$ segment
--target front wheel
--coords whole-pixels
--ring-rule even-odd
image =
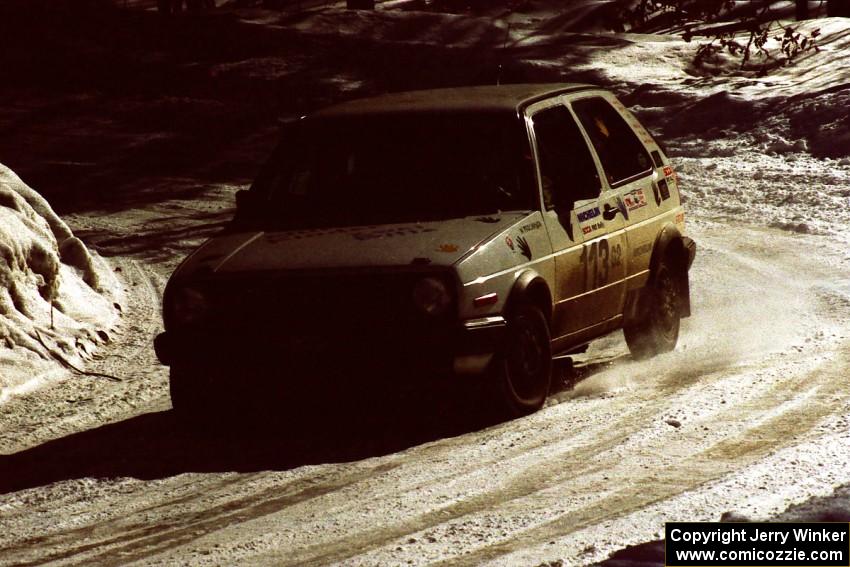
[[[198,372],[178,367],[170,368],[169,385],[170,396],[173,410],[180,420],[188,423],[195,422],[203,419],[205,410],[208,411],[208,397],[209,391],[198,377]]]
[[[502,351],[494,363],[497,400],[501,415],[508,418],[515,418],[535,412],[542,407],[549,392],[552,368],[552,359],[549,328],[546,320],[539,308],[529,304],[521,304],[508,316],[505,342]]]
[[[188,427],[214,429],[219,425],[223,425],[228,422],[222,417],[235,417],[245,412],[240,404],[244,401],[240,397],[222,388],[224,370],[205,366],[180,365],[170,367],[169,389],[173,412],[180,422]]]
[[[634,324],[624,327],[624,335],[631,354],[636,359],[644,359],[673,350],[677,344],[680,327],[681,311],[681,287],[673,268],[666,262],[662,262],[657,271],[653,283],[645,289],[640,300],[646,304],[642,320]]]

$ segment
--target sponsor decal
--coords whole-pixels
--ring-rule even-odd
[[[624,195],[623,200],[628,210],[632,211],[645,206],[647,203],[645,194],[643,189],[636,189]]]
[[[588,234],[604,227],[604,223],[600,222],[596,222],[582,227],[583,234]]]
[[[577,211],[576,215],[583,233],[586,235],[594,231],[604,227],[604,222],[602,221],[600,209],[598,206],[591,206],[583,210]]]
[[[652,243],[646,243],[636,247],[633,252],[633,257],[638,257],[649,253],[652,249]]]
[[[536,230],[541,229],[542,225],[540,221],[534,221],[534,222],[524,225],[520,229],[520,233],[525,233]]]
[[[678,184],[678,176],[674,169],[670,166],[664,166],[664,173],[665,177],[673,183]]]
[[[577,217],[579,222],[582,223],[599,216],[601,214],[599,207],[593,205],[593,207],[577,212]]]
[[[517,244],[522,255],[526,257],[528,260],[532,260],[532,254],[530,246],[526,238],[522,236],[517,236]]]
[[[510,236],[506,236],[505,238],[505,242],[508,247],[513,251],[514,249],[514,245],[513,241]]]
[[[450,253],[457,252],[458,248],[458,246],[454,244],[442,244],[438,247],[437,251],[439,252]]]
[[[408,227],[400,227],[374,230],[367,232],[359,232],[352,235],[356,240],[369,240],[413,235],[430,232],[434,232],[438,229],[425,227],[410,226]]]
[[[274,243],[292,240],[296,240],[324,236],[334,234],[343,234],[353,232],[354,229],[350,227],[335,227],[337,228],[315,229],[309,229],[289,231],[274,233],[266,233],[265,240],[270,243]]]

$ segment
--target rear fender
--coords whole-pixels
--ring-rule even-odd
[[[688,269],[693,257],[685,238],[674,224],[669,224],[664,227],[654,243],[650,264],[650,275],[646,285],[653,287],[658,268],[665,261],[674,268],[682,294],[680,317],[690,317],[691,311]],[[645,316],[646,305],[640,299],[642,295],[641,290],[633,290],[627,297],[625,318],[626,324],[640,319]]]

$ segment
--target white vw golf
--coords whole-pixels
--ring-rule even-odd
[[[175,411],[194,416],[238,395],[240,383],[256,398],[300,403],[305,393],[323,384],[372,374],[351,369],[404,368],[407,380],[414,370],[485,382],[486,403],[510,418],[539,410],[549,392],[553,356],[581,351],[593,339],[622,327],[632,355],[640,359],[675,348],[681,318],[690,315],[688,271],[695,254],[694,242],[686,237],[677,177],[663,149],[611,93],[589,85],[545,84],[471,87],[392,94],[335,105],[286,126],[281,142],[251,188],[237,195],[237,215],[229,228],[194,251],[172,275],[164,295],[164,332],[154,341],[159,359],[171,367],[171,393]]]

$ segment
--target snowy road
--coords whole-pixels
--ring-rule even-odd
[[[163,276],[154,268],[119,261],[132,297],[123,336],[102,364],[125,379],[119,383],[77,376],[36,395],[12,400],[2,414],[4,462],[4,495],[0,497],[0,564],[175,564],[320,564],[485,563],[534,564],[559,558],[571,564],[595,562],[627,544],[656,539],[664,520],[715,520],[727,510],[765,517],[850,480],[847,377],[850,373],[849,301],[845,251],[827,238],[695,220],[689,226],[701,249],[692,272],[695,307],[676,352],[648,362],[632,362],[619,335],[598,343],[578,364],[579,383],[556,394],[543,411],[524,419],[396,450],[404,440],[389,433],[359,439],[316,437],[285,441],[270,435],[254,438],[198,436],[182,431],[170,415],[164,369],[155,365],[148,342],[158,325],[157,300]]]
[[[76,139],[101,143],[62,162],[72,172],[99,163],[77,188],[95,203],[63,218],[85,242],[109,258],[127,293],[118,331],[87,368],[122,380],[58,372],[42,388],[0,401],[0,565],[310,565],[489,564],[594,564],[627,545],[660,539],[665,520],[714,521],[730,511],[762,520],[850,483],[850,233],[850,140],[846,135],[850,79],[847,75],[848,24],[837,18],[810,23],[824,28],[819,52],[767,75],[694,73],[691,45],[674,36],[608,35],[582,50],[540,13],[507,28],[519,58],[535,80],[603,79],[669,141],[687,201],[687,228],[699,245],[692,276],[693,309],[674,352],[650,361],[632,362],[620,334],[599,341],[577,361],[574,375],[536,415],[483,429],[451,416],[451,404],[378,418],[368,408],[369,423],[317,433],[190,433],[171,414],[166,369],[155,360],[151,339],[161,329],[160,302],[163,285],[179,259],[228,219],[237,186],[224,184],[228,171],[254,168],[263,136],[227,151],[214,145],[199,170],[173,131],[138,132],[127,124],[147,124],[143,109],[158,120],[199,112],[197,139],[212,135],[206,123],[245,122],[235,105],[245,92],[320,99],[432,82],[455,60],[462,78],[469,64],[454,48],[505,44],[506,33],[489,19],[394,11],[373,14],[325,11],[292,23],[253,8],[247,15],[251,38],[265,24],[269,50],[223,53],[220,59],[180,60],[173,74],[210,89],[151,95],[149,108],[136,99],[74,97],[67,124],[38,98],[7,96],[4,124],[15,124],[4,151],[40,173],[53,145],[74,148]],[[360,29],[369,29],[373,59],[341,42],[343,34],[362,41]],[[134,146],[146,140],[173,140],[141,160]],[[127,76],[147,77],[147,51],[144,66],[128,67]],[[442,60],[421,47],[450,46]],[[105,194],[113,199],[105,211],[92,212]],[[71,201],[62,174],[54,189]],[[145,27],[128,27],[135,41]],[[105,116],[99,131],[85,130]]]

